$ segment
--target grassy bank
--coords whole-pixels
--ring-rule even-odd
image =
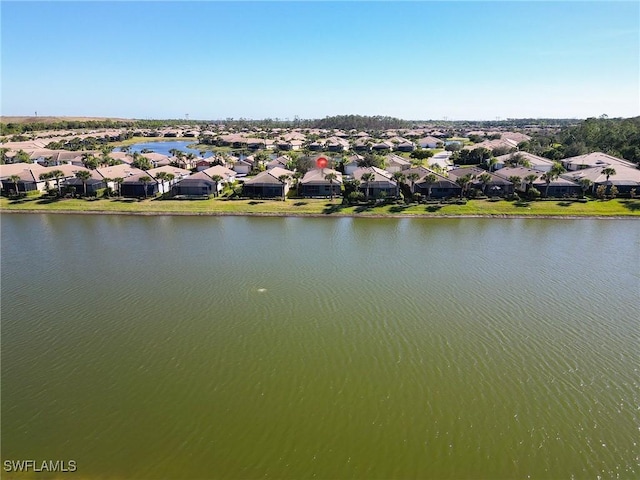
[[[605,201],[593,200],[585,203],[562,201],[515,202],[505,201],[470,200],[465,205],[449,204],[407,205],[403,204],[344,206],[339,199],[290,199],[286,201],[270,200],[240,200],[218,199],[203,200],[115,199],[98,199],[94,200],[72,199],[51,200],[41,197],[13,200],[2,197],[0,201],[0,209],[4,211],[83,212],[91,212],[157,214],[202,214],[269,215],[333,215],[384,216],[486,216],[611,217],[640,217],[640,200],[618,199]]]

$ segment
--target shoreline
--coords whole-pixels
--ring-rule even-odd
[[[378,219],[389,218],[448,219],[469,219],[476,218],[499,219],[540,219],[563,220],[578,220],[582,219],[593,220],[638,220],[640,217],[631,215],[627,216],[587,215],[536,215],[486,214],[462,214],[458,215],[446,214],[441,215],[427,214],[360,214],[338,213],[324,214],[310,213],[240,212],[170,212],[152,211],[148,212],[138,211],[122,211],[88,210],[84,211],[62,210],[32,209],[0,209],[0,215],[7,213],[12,214],[45,214],[68,215],[114,215],[137,216],[195,216],[218,217],[226,216],[241,217],[269,217],[318,218],[365,218]]]

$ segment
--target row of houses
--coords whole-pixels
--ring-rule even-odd
[[[294,151],[306,148],[311,151],[344,152],[351,150],[358,152],[388,152],[392,151],[411,152],[418,148],[438,148],[444,146],[444,140],[429,136],[411,140],[397,135],[387,139],[374,138],[367,135],[363,136],[358,136],[349,140],[339,136],[332,136],[308,141],[304,135],[284,137],[280,139],[250,137],[240,134],[220,135],[214,139],[218,146],[226,146],[239,149],[246,148],[251,150],[268,149],[276,149],[284,151]]]
[[[285,197],[295,182],[298,189],[297,195],[308,197],[324,197],[341,195],[345,181],[356,180],[359,184],[359,189],[368,196],[398,196],[401,182],[412,192],[435,198],[448,198],[463,194],[460,177],[470,178],[464,188],[469,191],[476,189],[489,196],[505,196],[534,187],[554,197],[581,195],[585,190],[585,178],[593,191],[603,185],[609,188],[614,185],[622,195],[640,187],[640,172],[633,163],[598,152],[590,154],[562,160],[566,172],[550,180],[545,175],[553,166],[553,162],[530,154],[508,155],[497,158],[490,171],[477,168],[454,168],[445,173],[421,166],[413,167],[405,158],[389,154],[386,168],[360,167],[362,156],[356,154],[348,157],[343,166],[344,173],[331,168],[311,169],[302,178],[288,167],[290,159],[283,155],[266,163],[266,170],[253,177],[246,177],[256,160],[243,160],[230,165],[215,165],[202,161],[195,171],[172,165],[160,165],[144,172],[126,163],[90,170],[76,164],[66,164],[47,166],[23,163],[0,165],[0,177],[3,191],[46,191],[47,182],[42,175],[56,171],[63,173],[54,183],[92,194],[108,186],[124,197],[141,197],[168,193],[176,196],[201,197],[219,194],[225,185],[241,180],[243,195],[249,197]],[[90,173],[90,178],[83,180],[75,175],[82,169]]]

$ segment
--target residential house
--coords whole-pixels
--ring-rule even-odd
[[[428,136],[417,139],[417,144],[422,148],[428,148],[433,149],[442,147],[444,145],[443,141],[439,139],[432,136]]]
[[[253,150],[257,150],[266,148],[266,143],[265,139],[259,138],[247,138],[246,141],[247,148]]]
[[[525,166],[541,172],[547,172],[553,167],[554,163],[553,161],[527,152],[514,152],[496,157],[496,163],[492,165],[494,170],[498,170],[509,165],[514,166],[518,161],[521,166]]]
[[[148,152],[140,155],[148,159],[152,166],[155,168],[162,166],[169,165],[172,159],[171,159],[166,155],[154,152]],[[184,158],[182,161],[184,165],[195,165],[195,161]],[[179,159],[173,159],[175,163]],[[186,168],[186,166],[182,168]],[[192,168],[191,166],[188,168]]]
[[[118,191],[120,187],[114,180],[119,178],[124,179],[134,175],[146,173],[142,170],[131,166],[125,163],[106,167],[97,168],[96,170],[105,180],[106,185],[114,191]]]
[[[324,149],[325,147],[325,140],[320,139],[308,144],[308,146],[309,150],[314,151],[320,151]]]
[[[125,163],[130,165],[133,161],[133,157],[129,154],[125,152],[111,152],[110,154],[109,152],[109,157],[117,162]]]
[[[53,158],[57,154],[57,150],[45,149],[39,149],[31,151],[29,155],[31,162],[41,164],[39,165],[48,166]]]
[[[513,194],[514,190],[514,185],[509,180],[479,168],[473,167],[468,168],[459,168],[448,171],[448,179],[455,181],[459,178],[470,174],[472,177],[470,184],[470,188],[480,190],[484,195],[491,196],[505,196]],[[489,175],[490,179],[486,184],[481,181],[479,177],[484,174]]]
[[[608,195],[612,186],[615,186],[620,194],[629,194],[633,188],[640,197],[640,171],[639,169],[621,165],[612,166],[616,174],[610,175],[608,180],[606,174],[602,171],[609,166],[574,170],[561,175],[564,178],[569,179],[579,184],[584,179],[588,179],[592,184],[590,191],[595,193],[598,187],[604,186]]]
[[[280,198],[285,197],[289,190],[291,184],[291,180],[293,176],[293,172],[276,166],[275,168],[261,172],[254,177],[248,178],[244,181],[243,188],[243,195],[252,198]],[[283,175],[288,178],[282,179]]]
[[[531,140],[531,138],[529,135],[518,132],[499,132],[502,139],[509,140],[517,144]]]
[[[436,166],[442,170],[446,171],[453,168],[453,163],[450,159],[452,152],[447,151],[443,151],[436,154],[427,161],[430,167]]]
[[[304,197],[324,197],[337,196],[341,195],[343,180],[342,174],[339,172],[330,168],[324,168],[322,169],[316,168],[308,171],[300,181],[298,189],[298,195]],[[335,174],[336,178],[330,182],[326,177],[329,174]]]
[[[216,184],[209,175],[201,171],[180,180],[174,184],[171,191],[174,196],[187,198],[192,197],[208,197],[213,194],[215,194]],[[218,189],[220,189],[221,185],[218,185]]]
[[[539,179],[545,173],[538,170],[521,166],[517,166],[515,167],[505,167],[493,172],[495,175],[507,180],[513,177],[519,177],[521,181],[517,184],[514,184],[514,191],[525,192],[529,187],[529,183],[525,179],[531,175],[535,176],[535,179],[532,184],[538,189],[539,185],[544,185],[544,182]]]
[[[302,148],[303,142],[302,140],[291,139],[293,140],[279,140],[274,143],[275,147],[280,150],[287,151],[295,150],[299,150]]]
[[[222,192],[225,184],[230,184],[235,182],[237,174],[235,171],[220,165],[216,165],[207,169],[202,172],[203,173],[213,180],[213,178],[217,176],[222,178],[222,181],[217,183],[218,194]]]
[[[393,173],[411,168],[411,162],[405,158],[395,154],[387,154],[385,157],[385,162],[386,168],[384,169],[390,173]]]
[[[239,176],[246,176],[251,171],[253,167],[253,163],[245,160],[238,159],[235,163],[234,162],[232,168],[238,175]]]
[[[348,156],[343,165],[345,175],[349,175],[349,176],[353,175],[354,171],[359,168],[359,163],[365,158],[357,153],[352,155]]]
[[[574,171],[589,168],[594,168],[598,167],[603,168],[610,166],[614,168],[619,165],[633,168],[637,167],[632,162],[600,152],[593,152],[588,154],[562,159],[561,162],[568,171]]]
[[[275,167],[286,168],[291,160],[291,158],[285,155],[282,155],[272,160],[266,164],[266,168],[269,170]]]
[[[125,178],[124,179],[120,187],[121,192],[120,192],[123,197],[132,197],[137,198],[154,196],[158,194],[160,190],[160,182],[151,176],[148,172],[143,171],[140,173],[136,173]],[[146,177],[149,181],[145,182],[141,180]]]
[[[192,171],[173,166],[168,165],[148,170],[147,174],[159,182],[158,193],[161,194],[167,193],[171,191],[173,185],[177,183],[178,181],[191,175]],[[157,176],[162,173],[173,175],[173,180],[163,180]]]
[[[68,164],[64,164],[60,165],[57,165],[46,167],[42,173],[51,173],[57,170],[58,171],[62,172],[62,176],[58,180],[52,179],[50,181],[50,188],[55,188],[58,184],[61,188],[65,186],[70,185],[69,180],[76,178],[76,173],[79,171],[91,171],[84,167]],[[80,188],[79,192],[83,191],[82,183],[80,181]],[[98,188],[104,188],[104,184],[103,186]],[[90,190],[88,187],[88,193]]]
[[[378,198],[382,196],[387,197],[396,197],[398,194],[398,189],[399,187],[396,181],[392,179],[392,174],[385,170],[380,169],[376,167],[361,167],[354,171],[353,178],[361,182],[359,188],[366,196],[368,192],[369,198]],[[373,174],[373,179],[369,181],[365,181],[361,178],[366,174]]]
[[[66,177],[63,183],[67,190],[71,188],[75,189],[75,194],[83,194],[86,192],[87,195],[97,195],[99,190],[105,189],[108,185],[103,176],[96,170],[88,170],[83,167],[72,166],[78,170],[86,170],[90,172],[91,176],[88,180],[84,181],[74,175],[73,177]],[[58,167],[53,167],[54,169]]]
[[[516,151],[518,142],[508,139],[502,139],[487,140],[471,145],[464,146],[463,149],[468,150],[474,150],[478,148],[485,148],[491,151],[498,149],[504,149],[508,151]]]
[[[336,136],[332,136],[326,140],[325,145],[326,150],[332,152],[343,152],[349,149],[349,142],[343,138]]]
[[[419,193],[426,198],[431,192],[431,198],[439,199],[455,197],[460,195],[462,189],[456,182],[440,174],[421,166],[402,171],[406,178],[405,183],[408,183],[411,193]],[[435,175],[436,181],[432,183],[425,181],[429,175]],[[416,174],[419,176],[414,181],[410,180],[409,175]]]
[[[374,142],[372,138],[368,136],[363,137],[358,137],[353,143],[353,147],[352,147],[355,152],[370,152],[372,148]]]
[[[285,134],[282,136],[283,140],[288,141],[298,141],[302,142],[306,141],[306,136],[303,134],[299,132],[293,131],[295,132],[290,132]]]
[[[568,196],[579,195],[583,192],[578,183],[568,178],[561,176],[555,179],[548,184],[548,191],[547,184],[544,177],[545,173],[540,171],[524,167],[506,167],[494,172],[494,174],[507,180],[511,177],[516,176],[520,177],[521,181],[520,185],[515,187],[516,190],[527,191],[530,185],[537,189],[543,196],[547,191],[549,197],[557,197],[559,198]],[[533,174],[536,178],[531,183],[524,179]]]
[[[375,143],[371,146],[372,150],[376,151],[377,152],[388,151],[392,151],[394,147],[393,143],[387,140],[377,143]]]
[[[203,172],[210,177],[218,176],[222,177],[224,183],[232,183],[236,180],[237,172],[221,165],[215,165],[203,171]]]
[[[2,184],[2,188],[3,192],[12,192],[16,193],[34,191],[44,191],[46,182],[39,179],[40,174],[48,172],[46,168],[38,164],[32,164],[20,162],[15,163],[0,165],[0,180]],[[17,183],[17,192],[16,191],[16,184],[9,178],[15,175],[21,178]]]
[[[199,172],[211,167],[211,161],[203,158],[203,159],[196,162],[195,167],[196,172]],[[209,158],[213,160],[213,156]]]
[[[49,166],[53,165],[72,164],[70,165],[80,166],[84,167],[84,161],[83,154],[91,153],[96,156],[99,156],[99,152],[95,151],[57,151],[55,155],[47,162]]]
[[[416,148],[414,144],[407,140],[406,141],[395,144],[395,149],[396,151],[405,152],[412,152]]]

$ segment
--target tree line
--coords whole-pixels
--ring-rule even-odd
[[[626,118],[608,118],[604,115],[598,118],[589,118],[576,125],[563,128],[554,134],[542,133],[533,135],[530,141],[524,142],[518,145],[519,149],[554,160],[576,156],[599,151],[640,164],[640,117]]]

